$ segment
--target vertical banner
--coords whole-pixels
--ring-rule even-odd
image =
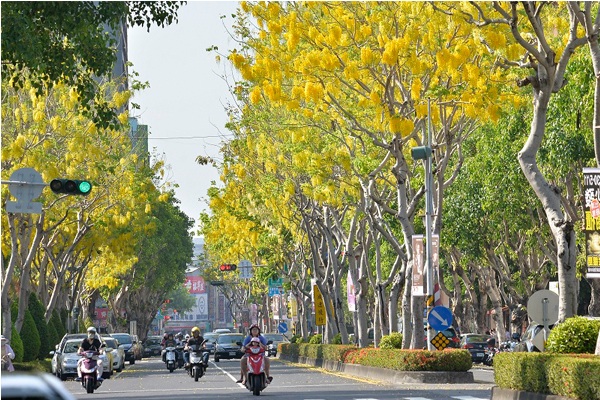
[[[600,168],[583,168],[584,188],[584,229],[586,236],[586,252],[587,278],[600,278]]]
[[[412,274],[412,296],[424,296],[424,267],[425,259],[423,239],[423,235],[413,235],[412,238],[413,265]]]
[[[440,278],[439,257],[439,235],[434,234],[431,238],[432,241],[431,246],[432,255],[431,253],[434,281],[434,306],[438,306],[442,305],[441,293],[441,289],[439,285]]]
[[[326,324],[326,313],[324,300],[322,294],[319,289],[317,285],[313,281],[313,298],[315,313],[315,323],[318,327]]]
[[[355,288],[350,271],[348,271],[347,276],[347,292],[348,308],[350,312],[355,312],[356,310],[356,303]]]

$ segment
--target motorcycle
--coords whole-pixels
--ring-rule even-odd
[[[208,352],[203,349],[203,344],[195,344],[191,346],[191,350],[189,353],[189,361],[188,374],[197,382],[204,374],[208,365]]]
[[[80,365],[81,375],[81,382],[87,393],[92,393],[102,385],[102,381],[98,381],[97,376],[98,365],[97,364],[97,357],[101,354],[97,351],[87,351],[80,353],[84,358]]]
[[[495,355],[498,351],[495,347],[490,347],[485,349],[485,354],[484,358],[482,362],[484,365],[491,366],[493,365],[493,359]]]
[[[246,388],[256,396],[260,395],[260,392],[266,388],[267,384],[267,377],[264,370],[265,362],[264,360],[265,356],[265,351],[262,347],[254,346],[246,347],[248,372],[245,381]]]
[[[165,350],[165,361],[167,368],[171,374],[176,368],[178,368],[177,359],[177,355],[176,348],[174,347],[166,347]]]

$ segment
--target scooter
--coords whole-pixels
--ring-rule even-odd
[[[82,377],[81,382],[87,393],[92,393],[102,385],[102,381],[98,381],[97,376],[98,365],[97,361],[97,357],[100,353],[97,351],[86,351],[80,354],[84,357],[82,362],[80,363],[81,377]]]
[[[197,382],[204,374],[208,365],[208,352],[203,349],[203,344],[196,344],[191,346],[191,350],[189,353],[189,367],[188,372],[191,377]]]
[[[174,347],[166,347],[165,350],[165,361],[167,368],[171,374],[178,366],[177,363],[177,357],[176,348]]]
[[[262,347],[254,346],[250,346],[246,348],[248,372],[247,373],[245,387],[256,396],[260,395],[261,391],[267,387],[267,377],[264,368],[265,364],[264,360],[265,356],[265,351]]]

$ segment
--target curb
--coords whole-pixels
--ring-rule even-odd
[[[470,371],[463,372],[447,371],[403,371],[353,364],[348,364],[334,361],[310,358],[301,356],[297,357],[291,357],[280,355],[279,358],[287,361],[309,365],[322,368],[331,371],[343,373],[357,377],[385,381],[391,383],[474,383],[473,373]]]
[[[510,389],[502,388],[496,386],[492,388],[492,394],[491,399],[494,400],[574,400],[571,398],[562,396],[545,394],[528,392]]]

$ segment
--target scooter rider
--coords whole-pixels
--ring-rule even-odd
[[[164,339],[162,346],[163,346],[162,355],[162,361],[166,363],[166,348],[169,347],[176,347],[177,345],[172,333],[168,333],[166,339]]]
[[[260,342],[261,347],[266,350],[267,346],[267,341],[261,333],[258,324],[253,324],[249,330],[249,334],[244,340],[242,344],[242,351],[245,352],[246,348],[250,343],[253,338],[258,338]],[[240,383],[245,384],[245,380],[247,373],[248,368],[247,365],[247,356],[245,353],[240,362],[241,366],[241,379],[235,383]],[[265,367],[265,373],[268,378],[267,381],[269,383],[274,379],[270,374],[270,361],[268,357],[264,357]]]
[[[96,351],[101,352],[103,347],[102,343],[100,340],[95,327],[91,326],[87,330],[88,337],[83,340],[78,350],[78,353],[83,353],[87,351]],[[97,380],[102,382],[103,367],[102,360],[97,358]],[[81,381],[82,378],[81,373],[81,365],[84,361],[84,357],[78,360],[77,366],[77,370],[78,376],[75,381]]]
[[[188,339],[184,349],[185,369],[189,368],[189,359],[190,357],[188,352],[192,350],[192,346],[199,345],[204,349],[205,339],[200,334],[200,329],[197,327],[193,327],[191,332],[192,336]],[[202,356],[205,367],[208,364],[209,351],[204,351]]]

